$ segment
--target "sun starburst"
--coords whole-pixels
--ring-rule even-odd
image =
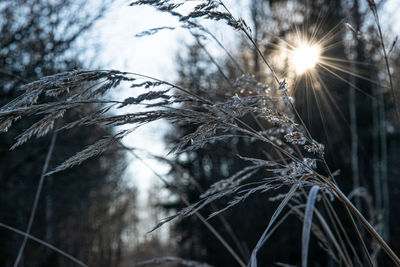
[[[295,70],[298,75],[300,75],[307,71],[311,71],[316,65],[320,59],[320,47],[317,45],[312,45],[308,43],[301,43],[300,45],[291,51],[290,56],[291,64],[293,64]]]

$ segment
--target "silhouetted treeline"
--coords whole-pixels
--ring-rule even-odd
[[[337,175],[337,181],[347,194],[358,188],[353,194],[353,201],[398,253],[400,233],[396,223],[400,219],[397,213],[399,202],[399,186],[396,178],[400,172],[398,164],[398,153],[400,146],[399,125],[396,121],[394,110],[394,101],[387,86],[387,73],[383,63],[382,50],[372,15],[367,4],[362,1],[283,1],[251,0],[248,6],[251,21],[247,21],[252,30],[254,40],[264,55],[273,62],[273,66],[282,79],[288,74],[289,62],[274,60],[274,53],[279,55],[279,47],[286,44],[281,41],[293,39],[296,30],[302,35],[321,42],[328,48],[321,52],[326,62],[317,66],[318,80],[306,75],[297,78],[294,93],[295,105],[314,139],[325,145],[327,163]],[[232,54],[236,62],[227,57],[210,59],[206,44],[213,40],[205,33],[207,40],[199,38],[178,57],[179,85],[198,94],[206,92],[206,96],[218,101],[221,97],[232,96],[246,97],[249,92],[234,89],[235,82],[242,74],[253,78],[273,89],[272,75],[253,46],[244,37]],[[197,201],[203,190],[220,179],[229,177],[248,164],[237,156],[273,159],[277,157],[270,147],[238,137],[208,145],[198,150],[185,153],[174,160],[190,175],[183,175],[183,170],[173,169],[174,182],[192,203]],[[249,198],[210,221],[242,258],[246,262],[279,202],[271,202],[270,198],[277,195],[282,191],[270,192]],[[179,221],[174,228],[181,256],[206,262],[218,266],[237,266],[237,262],[197,218],[193,216]],[[302,221],[291,215],[267,242],[258,257],[260,266],[271,266],[275,261],[297,265],[300,261]],[[310,248],[310,266],[335,266],[329,256],[315,241]],[[194,131],[196,126],[176,125],[167,139],[172,144],[185,135]],[[257,130],[268,129],[268,124],[261,120],[261,124],[249,115],[242,119]],[[200,212],[206,216],[226,206],[226,201],[222,199]],[[390,62],[395,74],[399,72],[398,50],[393,49]],[[376,253],[379,266],[390,266],[390,260],[382,253]],[[165,204],[166,209],[178,209],[186,207],[180,201]],[[349,220],[344,218],[344,226],[350,233],[354,230]],[[260,173],[251,182],[260,181],[268,173]],[[374,248],[369,236],[364,232],[369,248]],[[347,216],[338,204],[339,215]],[[345,22],[353,26],[352,30],[346,28]],[[355,249],[362,254],[360,243]],[[385,41],[390,44],[394,37]],[[394,77],[396,87],[399,79]]]
[[[135,191],[124,184],[122,174],[126,166],[125,155],[117,146],[107,153],[85,162],[77,168],[45,177],[36,213],[30,234],[51,244],[92,266],[117,266],[122,262],[124,250],[123,233],[135,227]],[[38,79],[44,76],[85,67],[85,63],[76,58],[84,52],[72,48],[79,38],[83,36],[105,12],[109,4],[105,1],[99,2],[94,6],[86,1],[13,0],[0,2],[0,104],[4,105],[20,94],[18,87]],[[28,144],[9,151],[19,133],[29,127],[40,116],[32,116],[31,120],[18,121],[16,126],[0,136],[0,222],[18,229],[22,231],[26,231],[38,185],[53,134],[32,141]],[[105,135],[112,133],[112,129],[105,129],[98,126],[90,126],[61,131],[57,133],[47,172],[64,160]],[[73,262],[59,254],[35,242],[28,240],[19,266],[76,266]],[[13,266],[24,237],[0,227],[0,266]],[[56,123],[55,128],[61,127],[66,120],[77,118],[94,109],[90,104],[84,108],[68,113]],[[41,97],[38,102],[47,101]]]

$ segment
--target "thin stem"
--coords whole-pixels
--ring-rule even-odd
[[[206,103],[211,104],[213,103],[211,101],[193,93],[188,90],[183,88],[183,87],[177,85],[160,79],[154,77],[141,74],[133,72],[125,72],[128,74],[134,75],[140,77],[150,79],[155,81],[160,82],[175,88],[181,91],[198,99]]]
[[[350,219],[356,234],[361,244],[363,250],[367,258],[368,262],[371,267],[374,267],[374,265],[369,252],[363,239],[355,221],[347,206],[345,206],[345,209]]]
[[[389,196],[390,198],[389,189],[387,175],[387,149],[386,130],[381,131],[381,135],[382,171],[382,190],[384,210],[384,236],[389,236],[390,231],[389,227],[390,201]],[[370,8],[374,15],[376,24],[378,29],[379,37],[382,48],[384,55],[385,64],[389,79],[390,87],[393,100],[395,108],[398,124],[400,127],[400,113],[397,101],[398,101],[397,95],[393,85],[392,76],[390,70],[388,55],[386,51],[385,43],[383,39],[383,35],[378,14],[377,7],[374,0],[368,0]],[[380,105],[380,116],[381,124],[380,128],[381,130],[386,128],[385,115],[385,108],[382,90],[379,90],[379,95],[382,99],[379,100],[383,102]]]
[[[238,238],[230,225],[224,216],[220,212],[217,216],[224,225],[225,229],[231,237],[237,247],[242,255],[243,258],[245,259],[250,257],[248,249],[245,245],[241,244]],[[185,172],[182,167],[178,164],[171,161],[165,158],[162,158],[153,154],[149,153],[146,151],[140,151],[145,152],[148,156],[153,158],[167,163],[174,169],[181,173]],[[202,194],[204,193],[204,189],[202,187],[195,179],[191,174],[186,172],[185,174],[188,175],[189,180],[194,184],[198,191]],[[130,148],[124,145],[120,141],[120,145],[125,149],[129,151],[132,150],[140,150],[135,148]],[[214,211],[218,211],[217,207],[213,202],[210,205]],[[162,183],[166,184],[167,183],[164,178]],[[167,186],[172,187],[169,183]],[[140,158],[141,162],[144,160]],[[179,191],[180,195],[182,193]],[[179,190],[176,188],[175,186],[176,190]]]
[[[347,250],[344,242],[340,232],[337,225],[334,220],[332,212],[329,207],[327,203],[326,196],[324,192],[322,192],[322,196],[323,204],[334,229],[339,241],[345,255],[344,260],[350,264],[350,266],[353,266],[351,262],[350,257]],[[358,256],[354,250],[353,252],[358,260]],[[362,262],[360,261],[359,261],[360,263]]]
[[[395,107],[397,120],[400,127],[400,113],[399,108],[397,102],[397,97],[396,93],[394,89],[391,72],[390,73],[390,68],[388,60],[388,56],[386,51],[385,44],[383,38],[383,34],[381,29],[379,17],[375,3],[374,3],[372,7],[371,8],[374,14],[376,23],[377,25],[379,36],[382,48],[384,54],[384,58],[387,72],[388,72],[389,81],[392,95]]]
[[[381,246],[385,251],[387,254],[397,266],[400,266],[400,260],[399,258],[393,251],[379,234],[370,224],[368,221],[358,210],[344,194],[335,184],[331,184],[331,186],[333,190],[337,196],[344,204],[355,217],[362,223],[364,227],[373,237]]]
[[[273,74],[275,80],[278,84],[279,86],[280,80],[275,71],[270,64],[261,51],[251,35],[246,29],[245,27],[241,27],[241,29],[245,34],[252,44],[264,62],[270,70],[272,72],[272,76]],[[222,1],[223,0],[219,0],[220,3],[224,8],[230,15],[233,19],[234,18],[233,14],[230,11]]]
[[[195,214],[200,220],[209,230],[221,243],[228,251],[234,258],[239,264],[242,267],[246,267],[246,266],[242,260],[233,249],[218,232],[199,212],[195,212]],[[142,159],[142,158],[132,151],[132,149],[128,149],[129,152],[136,158],[142,161],[142,163],[167,186],[175,191],[184,203],[184,204],[188,206],[191,204],[176,187],[170,184],[158,173]],[[126,148],[122,143],[118,140],[119,145],[120,145],[124,148]]]
[[[25,232],[26,234],[21,245],[16,259],[13,266],[17,267],[22,257],[25,246],[28,239],[28,235],[30,234],[31,228],[35,217],[38,204],[42,189],[45,177],[45,175],[47,171],[51,156],[53,152],[56,140],[57,135],[57,131],[54,131],[52,137],[50,144],[49,149],[46,156],[45,162],[43,166],[42,171],[39,182],[32,208],[27,228]]]
[[[216,37],[214,34],[213,34],[208,30],[202,26],[201,26],[202,27],[201,29],[212,37],[219,46],[223,49],[226,54],[236,66],[239,71],[243,74],[245,74],[245,71],[241,68],[239,64],[236,60],[231,54],[225,47]]]
[[[62,255],[78,264],[78,265],[86,267],[88,266],[79,260],[69,254],[54,246],[42,240],[15,228],[11,226],[4,224],[0,222],[0,227],[4,228],[15,233],[23,236],[40,244],[45,246],[54,251]]]

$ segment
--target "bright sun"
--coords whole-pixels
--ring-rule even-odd
[[[303,44],[293,50],[292,53],[291,59],[297,74],[302,74],[305,72],[314,68],[318,61],[320,56],[320,50],[319,46],[315,45]]]

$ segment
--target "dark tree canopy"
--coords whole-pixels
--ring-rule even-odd
[[[41,239],[82,260],[92,266],[118,266],[121,262],[123,250],[122,233],[134,224],[135,219],[133,215],[135,194],[134,190],[126,187],[121,177],[126,165],[123,152],[115,147],[107,153],[84,163],[78,168],[72,169],[46,177],[40,197],[36,215],[32,226],[31,235]],[[45,76],[85,67],[85,63],[77,59],[78,54],[85,51],[75,51],[73,47],[79,37],[83,36],[105,12],[108,4],[104,1],[93,6],[87,1],[76,1],[19,0],[15,1],[1,1],[0,8],[0,101],[1,106],[23,93],[17,89],[22,85]],[[0,136],[0,222],[25,231],[27,226],[33,202],[51,140],[51,135],[34,140],[29,146],[23,146],[9,152],[19,132],[28,128],[39,116],[34,116],[29,120],[18,122],[15,128]],[[49,163],[50,170],[86,146],[91,144],[101,137],[112,133],[112,129],[94,126],[77,128],[57,133],[54,150]],[[32,241],[28,241],[19,266],[70,266],[74,263],[59,254]],[[0,228],[0,266],[13,266],[23,239],[23,237],[5,229]],[[69,112],[55,124],[60,125],[73,118],[78,118],[94,109],[94,105],[87,105],[85,108]],[[39,103],[47,100],[40,97]]]
[[[362,183],[366,194],[356,197],[356,202],[376,225],[382,224],[389,242],[396,247],[400,236],[395,223],[398,219],[396,211],[398,194],[397,183],[394,178],[399,171],[398,166],[384,167],[399,158],[395,154],[399,147],[399,132],[382,133],[382,126],[394,117],[393,103],[388,103],[384,106],[378,104],[381,77],[385,70],[381,65],[381,46],[372,36],[377,34],[367,6],[356,1],[274,1],[252,0],[249,5],[251,17],[252,34],[257,45],[268,59],[274,58],[274,53],[284,44],[280,40],[290,40],[296,30],[316,40],[330,39],[324,44],[330,49],[324,50],[322,55],[329,64],[328,58],[334,58],[341,71],[326,65],[318,67],[319,89],[311,85],[312,80],[307,74],[297,79],[294,93],[295,105],[313,137],[325,145],[326,159],[332,171],[341,170],[338,182],[348,193]],[[237,63],[228,58],[210,59],[207,49],[197,38],[193,45],[188,46],[184,55],[180,54],[178,71],[179,75],[178,84],[185,88],[192,88],[195,93],[205,92],[216,101],[221,97],[238,93],[240,97],[246,97],[249,91],[238,92],[235,82],[243,73],[234,65],[238,63],[248,77],[255,80],[251,88],[256,88],[258,82],[271,84],[271,73],[251,43],[245,37],[240,43],[240,47],[233,53]],[[222,178],[227,178],[245,167],[247,163],[237,156],[260,158],[275,158],[271,148],[260,145],[250,140],[237,137],[228,141],[218,141],[176,158],[176,163],[180,164],[191,178],[183,181],[183,170],[172,170],[173,182],[182,190],[190,201],[196,202],[204,189]],[[246,262],[278,203],[269,201],[271,197],[280,194],[279,190],[252,197],[223,213],[223,218],[215,217],[210,220]],[[197,218],[193,217],[181,221],[174,226],[181,255],[220,266],[236,266],[237,263]],[[260,253],[259,266],[268,266],[274,262],[283,262],[293,264],[300,262],[300,241],[301,221],[294,219],[282,224]],[[331,261],[320,245],[316,244],[311,248],[310,263],[326,266]],[[167,140],[172,143],[195,130],[197,126],[176,125]],[[261,125],[249,115],[242,119],[252,127],[268,129],[269,124],[261,121]],[[222,199],[201,212],[206,216],[225,206],[226,202]],[[368,31],[365,38],[356,38],[353,32],[346,28],[344,21],[348,22],[359,31]],[[287,75],[288,61],[273,67],[282,77]],[[355,184],[352,161],[356,157],[358,161],[359,185]],[[358,149],[356,155],[351,154],[355,142],[352,138],[352,131],[356,134]],[[256,182],[271,174],[260,172],[251,182]],[[180,203],[167,203],[166,208],[184,208]],[[390,202],[390,212],[383,212],[388,206],[384,199]],[[350,221],[344,221],[345,227],[351,231]],[[376,117],[379,112],[386,112],[386,117]],[[382,144],[382,137],[387,135],[387,144]],[[351,90],[355,90],[355,98],[351,99]],[[355,122],[350,117],[356,113]],[[389,96],[389,91],[384,91],[385,96]],[[386,262],[380,257],[381,265]],[[383,150],[382,146],[387,147],[387,151]]]

